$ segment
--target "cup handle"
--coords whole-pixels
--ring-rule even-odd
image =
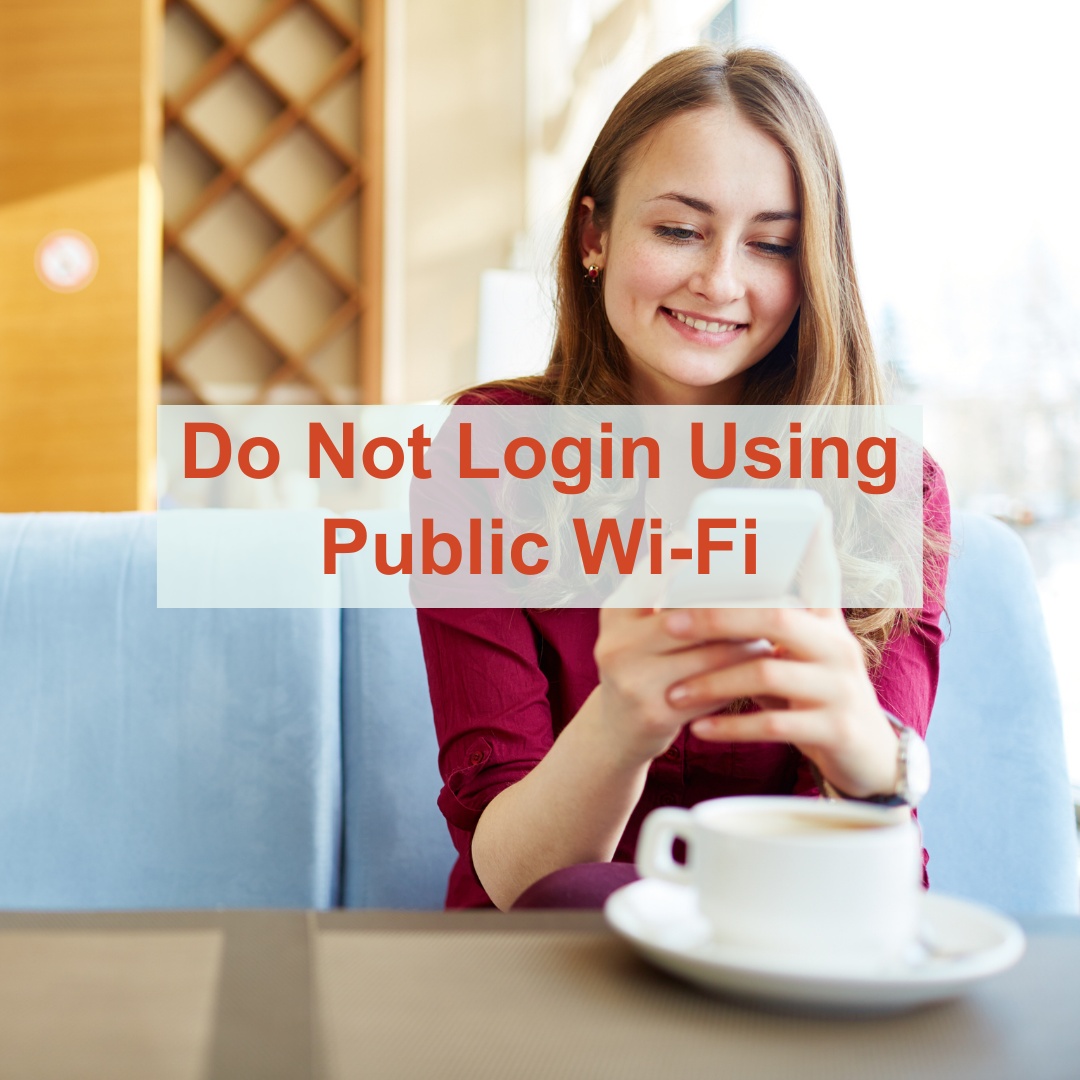
[[[681,884],[692,885],[693,880],[690,814],[687,809],[672,807],[655,809],[644,820],[637,847],[635,863],[638,873],[643,877],[655,877]],[[687,844],[688,860],[685,866],[675,862],[672,853],[672,846],[675,839],[681,839]]]

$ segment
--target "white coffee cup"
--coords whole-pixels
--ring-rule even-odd
[[[884,959],[897,956],[915,939],[921,888],[921,839],[908,811],[854,802],[838,802],[789,796],[740,796],[703,801],[691,809],[663,808],[652,812],[642,823],[635,864],[642,877],[657,877],[695,887],[699,904],[717,939],[760,950],[854,959]],[[685,866],[674,861],[671,845],[682,838],[688,851]]]

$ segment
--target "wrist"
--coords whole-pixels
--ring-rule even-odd
[[[929,788],[930,774],[930,759],[925,744],[917,732],[883,709],[883,716],[891,727],[895,742],[889,782],[872,791],[844,790],[818,773],[819,787],[826,797],[868,802],[892,806],[901,805],[916,806]]]

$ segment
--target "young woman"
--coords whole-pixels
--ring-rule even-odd
[[[445,785],[439,800],[460,855],[448,889],[447,906],[598,903],[616,886],[630,879],[637,833],[644,815],[659,805],[689,805],[717,795],[815,792],[822,781],[853,799],[893,793],[897,783],[897,738],[884,710],[924,734],[936,686],[948,510],[941,474],[927,458],[923,487],[928,543],[926,605],[921,611],[484,609],[419,611]],[[796,72],[770,52],[701,47],[670,55],[645,74],[618,104],[593,147],[572,196],[561,242],[557,341],[546,374],[465,394],[464,403],[641,404],[876,404],[883,392],[856,283],[842,177],[832,136],[816,102]],[[661,514],[663,492],[646,489],[644,498]],[[733,701],[750,699],[757,708],[722,711]],[[731,642],[763,639],[772,647]]]

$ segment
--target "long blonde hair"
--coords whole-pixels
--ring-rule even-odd
[[[522,390],[549,404],[631,404],[629,359],[606,314],[602,289],[589,280],[582,270],[582,201],[587,195],[595,201],[592,222],[604,232],[610,224],[620,183],[635,150],[656,127],[675,115],[693,109],[731,106],[780,145],[790,162],[801,209],[801,231],[797,254],[803,290],[802,306],[784,337],[770,353],[746,372],[742,404],[883,405],[885,393],[857,283],[842,170],[832,133],[815,97],[797,72],[779,56],[762,49],[734,48],[723,52],[710,45],[701,45],[668,55],[643,74],[617,104],[597,138],[571,195],[557,256],[557,330],[550,362],[544,374],[488,385]],[[901,608],[848,610],[848,625],[861,641],[871,667],[880,659],[881,647],[896,630],[909,628],[915,614]],[[926,536],[927,582],[938,579],[929,562],[942,557],[947,544],[941,537]]]

